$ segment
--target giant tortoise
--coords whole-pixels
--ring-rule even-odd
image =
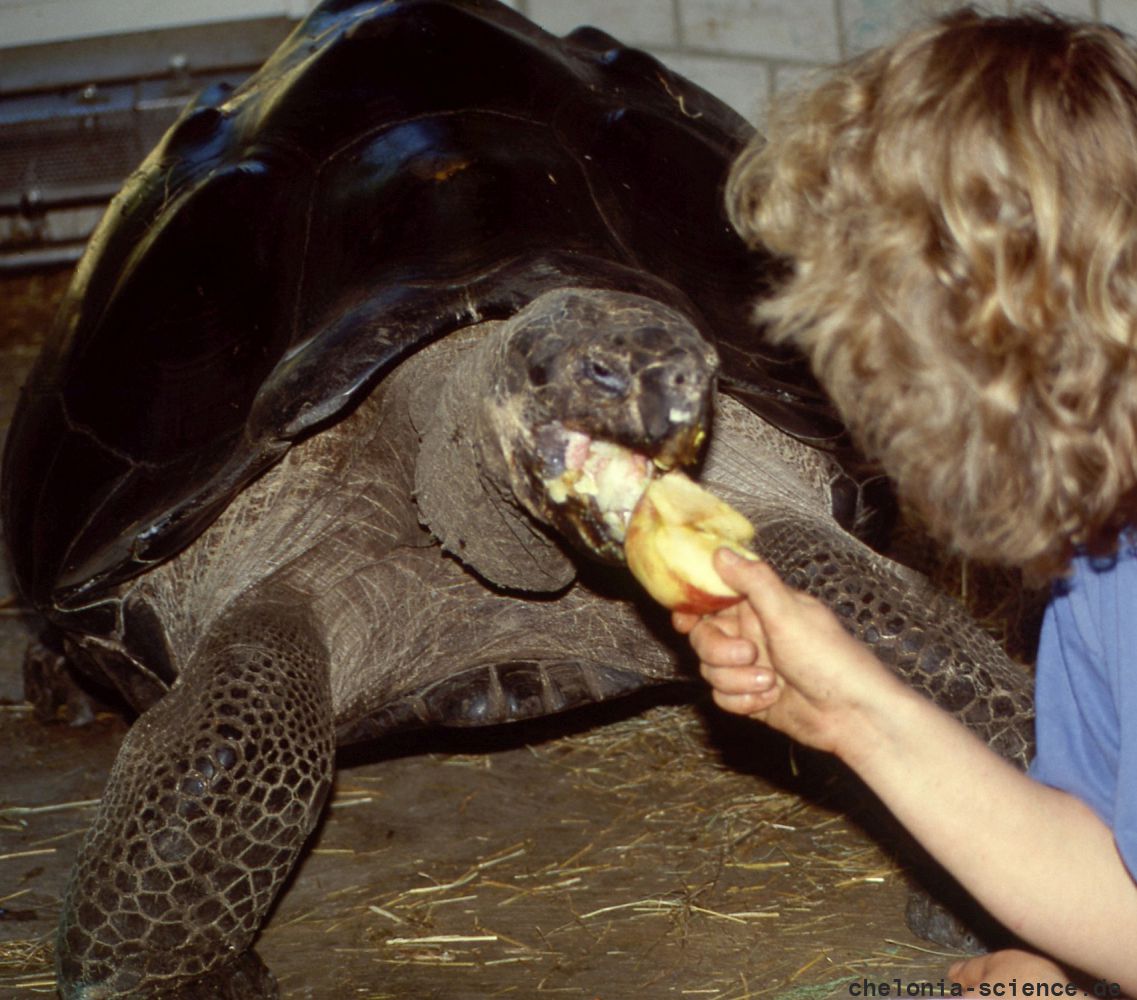
[[[1024,758],[1031,715],[1018,673],[952,602],[857,539],[881,512],[871,478],[799,359],[768,348],[747,319],[752,301],[778,276],[779,262],[743,249],[719,207],[723,173],[750,130],[732,110],[650,58],[591,28],[553,38],[495,0],[328,0],[234,93],[207,92],[188,109],[115,198],[93,238],[19,404],[3,460],[3,523],[18,586],[47,622],[38,656],[63,655],[77,671],[112,685],[141,713],[126,738],[66,893],[56,957],[63,996],[273,996],[274,986],[250,946],[329,794],[336,744],[375,739],[407,727],[488,725],[553,713],[691,674],[683,645],[621,567],[626,491],[597,488],[607,469],[688,467],[757,525],[759,551],[793,581],[821,596],[895,667],[1010,757]]]

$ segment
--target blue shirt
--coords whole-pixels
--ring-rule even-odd
[[[1072,576],[1057,585],[1044,619],[1039,648],[1036,679],[1037,751],[1029,772],[1037,780],[1070,793],[1085,801],[1113,831],[1120,854],[1131,875],[1137,878],[1137,552],[1124,542],[1117,557],[1101,558],[1079,557]]]

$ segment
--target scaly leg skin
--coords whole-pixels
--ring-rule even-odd
[[[64,1000],[108,998],[275,998],[275,981],[249,948],[262,920],[317,820],[332,781],[334,747],[327,653],[306,610],[268,602],[231,609],[212,630],[172,690],[138,719],[123,742],[93,827],[86,837],[66,891],[57,945],[57,980]]]

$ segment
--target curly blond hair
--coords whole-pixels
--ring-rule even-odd
[[[766,140],[758,139],[736,160],[727,187],[728,211],[742,236],[790,259],[790,277],[756,312],[773,338],[802,348],[862,447],[878,459],[934,533],[970,556],[1052,576],[1063,571],[1075,546],[1107,551],[1134,516],[1137,475],[1137,52],[1113,29],[1047,16],[990,17],[965,9],[842,66],[820,84],[772,110]]]

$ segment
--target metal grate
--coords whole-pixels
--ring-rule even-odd
[[[191,76],[187,73],[172,79],[84,86],[65,93],[32,93],[0,97],[0,270],[75,260],[107,202],[177,117],[192,93],[218,82],[237,83],[248,73],[247,69]]]

